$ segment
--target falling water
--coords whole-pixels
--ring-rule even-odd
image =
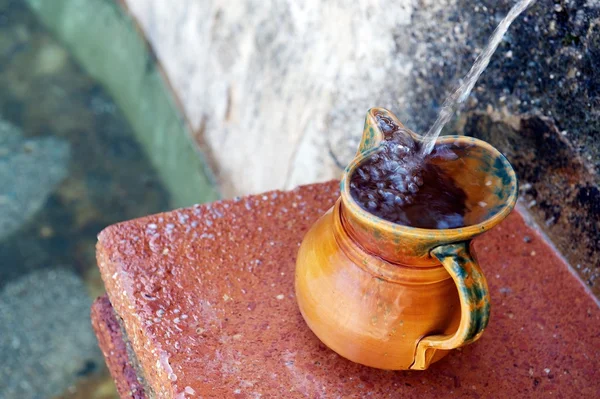
[[[488,44],[484,50],[477,58],[473,66],[464,79],[464,83],[451,95],[444,101],[438,117],[433,125],[423,137],[424,144],[420,151],[420,155],[424,156],[428,154],[432,151],[436,140],[442,129],[449,121],[460,104],[466,100],[482,72],[486,69],[492,56],[512,22],[527,8],[536,0],[519,0],[511,9],[495,30],[490,39]]]

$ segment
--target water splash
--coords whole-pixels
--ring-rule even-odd
[[[471,69],[465,77],[464,82],[453,94],[446,98],[443,104],[437,119],[429,130],[423,137],[423,145],[420,151],[421,156],[428,155],[433,149],[435,142],[443,127],[447,124],[454,114],[459,105],[463,103],[467,98],[472,90],[476,82],[489,63],[491,57],[513,21],[536,0],[519,0],[511,9],[507,15],[500,23],[490,38],[487,46],[477,58]]]

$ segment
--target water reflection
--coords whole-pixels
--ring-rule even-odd
[[[133,135],[127,122],[106,92],[80,69],[64,47],[50,36],[23,2],[0,0],[0,360],[0,398],[36,398],[61,397],[112,398],[116,395],[108,376],[89,323],[89,304],[104,290],[95,264],[96,233],[109,224],[168,209],[169,198]]]

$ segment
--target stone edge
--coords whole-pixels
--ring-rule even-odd
[[[127,348],[127,344],[121,326],[109,300],[106,294],[95,300],[91,308],[91,320],[94,331],[98,340],[99,346],[104,356],[107,366],[116,385],[118,393],[122,399],[147,399],[148,397],[145,392],[143,379],[140,378],[130,358],[130,352]]]

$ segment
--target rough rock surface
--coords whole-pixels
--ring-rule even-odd
[[[35,271],[21,278],[8,283],[0,293],[0,386],[0,396],[5,399],[42,398],[58,395],[77,380],[79,376],[88,374],[99,367],[102,360],[89,320],[89,310],[91,302],[83,283],[77,276],[65,270],[56,269],[47,271]]]
[[[600,1],[561,1],[539,0],[525,15],[515,21],[455,124],[446,132],[472,135],[488,141],[505,153],[517,171],[522,189],[522,196],[535,219],[596,295],[600,296],[600,199],[600,135],[600,75],[596,72],[600,66]],[[461,0],[443,14],[432,18],[425,9],[413,14],[414,25],[419,29],[404,33],[413,37],[409,42],[427,43],[421,54],[416,47],[407,46],[414,52],[414,67],[411,72],[415,96],[408,109],[420,119],[415,120],[414,127],[423,131],[434,118],[440,102],[472,62],[476,53],[485,45],[487,38],[513,1]],[[442,68],[430,68],[432,62],[440,64]],[[443,30],[449,32],[441,39]]]
[[[340,173],[334,164],[344,165],[354,155],[366,110],[374,105],[391,108],[409,128],[422,132],[429,127],[446,95],[452,91],[514,1],[510,0],[410,0],[357,2],[312,0],[299,3],[287,0],[241,1],[234,8],[224,1],[181,0],[175,4],[151,0],[124,0],[153,45],[187,111],[200,142],[205,143],[217,167],[226,196],[292,186],[333,177]],[[600,2],[596,0],[539,0],[515,21],[460,115],[446,131],[483,136],[506,153],[537,153],[526,161],[510,158],[531,181],[520,179],[523,186],[533,185],[527,202],[537,201],[530,211],[566,257],[599,296],[600,284],[593,283],[600,274],[600,226],[596,223],[581,223],[581,217],[600,221],[600,179],[597,170],[600,165],[600,75],[594,72],[600,67]],[[548,142],[565,142],[569,152],[546,145],[544,152],[530,146],[545,140],[548,130],[532,131],[540,140],[528,140],[517,134],[507,147],[500,129],[495,136],[471,129],[483,113],[519,131],[520,120],[542,115],[553,131],[562,135]],[[542,169],[554,156],[559,151],[565,164],[576,158],[586,173],[581,182],[570,181],[566,187],[562,178],[552,176],[556,169]],[[561,236],[582,245],[561,245]]]
[[[5,121],[0,120],[0,188],[0,239],[4,238],[29,220],[33,214],[41,208],[50,193],[60,181],[66,177],[69,157],[69,146],[67,142],[61,139],[53,137],[26,139],[17,128]]]
[[[600,294],[600,285],[597,280],[600,275],[600,194],[592,167],[579,156],[569,141],[558,130],[552,119],[538,116],[525,116],[518,118],[516,126],[502,119],[498,120],[485,113],[474,112],[467,118],[464,129],[465,134],[477,136],[504,150],[521,179],[521,197],[525,205],[543,229],[547,231],[556,247],[567,257],[571,264],[597,296]]]

